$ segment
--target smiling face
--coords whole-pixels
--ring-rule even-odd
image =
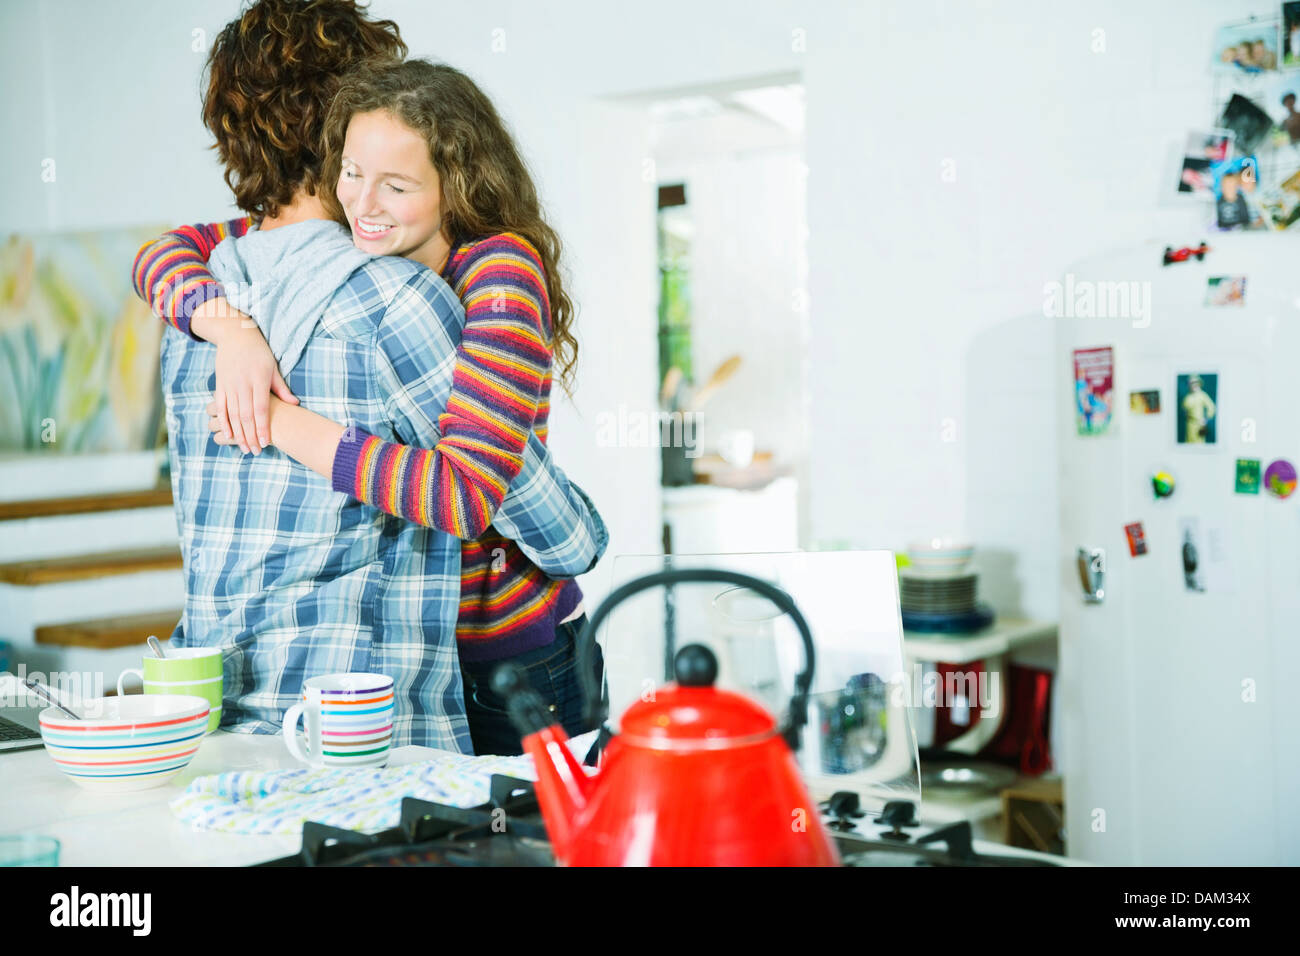
[[[355,245],[367,253],[408,257],[437,270],[441,267],[451,245],[442,229],[441,182],[429,159],[429,148],[425,139],[385,110],[354,114],[347,127],[336,195],[346,215]]]

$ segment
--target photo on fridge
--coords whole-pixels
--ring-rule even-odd
[[[1256,201],[1256,191],[1258,184],[1258,165],[1254,156],[1237,158],[1213,167],[1217,226],[1224,230],[1263,230],[1271,227],[1271,220],[1266,217]]]
[[[1254,74],[1278,70],[1278,20],[1258,22],[1254,21],[1224,26],[1217,31],[1214,41],[1214,68],[1221,73],[1242,74]]]
[[[1282,65],[1284,69],[1300,69],[1300,0],[1289,0],[1282,4]]]
[[[1275,128],[1272,142],[1279,147],[1300,145],[1300,71],[1286,71],[1272,76],[1263,84],[1258,103],[1273,120]]]
[[[1292,228],[1300,219],[1300,168],[1273,185],[1267,185],[1261,188],[1258,201],[1262,211],[1271,220],[1274,229],[1281,230]]]
[[[1189,373],[1176,375],[1177,441],[1178,445],[1213,445],[1217,443],[1218,385],[1218,373]]]
[[[1177,190],[1180,194],[1208,199],[1214,196],[1214,182],[1212,167],[1228,161],[1232,154],[1234,133],[1230,130],[1190,131],[1185,145]]]
[[[1233,92],[1224,106],[1218,122],[1218,127],[1231,130],[1234,135],[1233,148],[1236,153],[1242,155],[1251,155],[1264,144],[1275,125],[1271,114],[1252,98],[1239,92]]]
[[[1234,306],[1244,306],[1246,297],[1246,276],[1210,276],[1207,280],[1207,290],[1204,304],[1209,307]]]

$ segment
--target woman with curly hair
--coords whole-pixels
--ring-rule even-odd
[[[546,438],[553,357],[559,355],[566,389],[576,355],[572,305],[559,277],[560,241],[542,216],[535,187],[509,133],[487,96],[460,70],[418,61],[368,63],[344,77],[324,119],[318,185],[323,205],[367,254],[405,256],[440,273],[462,301],[467,315],[446,412],[438,420],[442,440],[430,450],[389,443],[297,406],[257,325],[230,307],[203,264],[218,241],[253,230],[270,208],[249,208],[249,218],[170,232],[141,250],[135,268],[136,288],[164,319],[195,336],[221,322],[212,428],[219,443],[234,443],[253,453],[270,443],[332,481],[333,488],[395,515],[463,538],[461,592],[457,637],[471,736],[477,753],[519,753],[521,740],[489,686],[489,676],[505,658],[519,663],[570,734],[586,730],[577,643],[585,620],[580,589],[573,579],[551,580],[512,541],[493,532],[490,521],[520,467],[529,431]],[[598,647],[589,648],[598,683],[603,669]],[[238,124],[239,119],[213,115],[208,125]]]

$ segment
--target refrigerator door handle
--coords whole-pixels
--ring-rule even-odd
[[[1104,598],[1105,551],[1101,548],[1077,548],[1077,567],[1086,604],[1100,604]]]

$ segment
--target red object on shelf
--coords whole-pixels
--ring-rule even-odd
[[[984,718],[978,698],[964,701],[952,700],[941,697],[934,709],[933,747],[941,748],[972,731],[977,723]],[[978,687],[986,666],[983,660],[955,664],[936,661],[934,665],[938,687],[945,688],[967,685],[973,688]]]
[[[1007,698],[1008,712],[999,733],[980,751],[978,756],[1016,765],[1026,775],[1037,776],[1051,768],[1050,737],[1050,708],[1053,671],[1020,665],[1012,663],[1008,668],[1009,688]]]
[[[537,796],[557,858],[570,866],[784,866],[837,865],[839,857],[822,826],[818,808],[802,782],[793,756],[769,713],[742,696],[710,686],[683,687],[673,682],[655,693],[656,700],[636,702],[623,717],[620,734],[611,739],[599,774],[590,778],[564,744],[565,734],[558,724],[523,738],[524,751],[532,755],[538,771]]]

